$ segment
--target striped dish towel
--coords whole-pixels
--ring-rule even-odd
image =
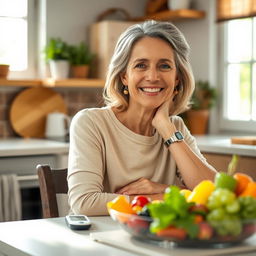
[[[21,196],[21,194],[18,180],[17,179],[17,175],[13,174],[9,175],[0,175],[0,222],[7,221],[12,221],[21,220],[22,218]]]

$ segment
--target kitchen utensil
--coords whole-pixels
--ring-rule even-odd
[[[231,139],[231,143],[234,144],[239,144],[252,145],[256,145],[256,136],[246,136],[242,137],[242,136],[240,137],[232,137]]]
[[[46,123],[45,136],[45,137],[51,139],[65,138],[69,131],[69,128],[70,118],[65,114],[57,112],[54,112],[47,115]]]
[[[62,96],[53,90],[49,88],[41,87],[32,88],[26,89],[16,96],[16,97],[12,103],[10,110],[10,122],[15,132],[19,135],[23,137],[30,137],[41,138],[45,136],[45,130],[46,116],[50,113],[56,111],[67,114],[67,108],[64,100]]]

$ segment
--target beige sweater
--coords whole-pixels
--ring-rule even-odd
[[[169,150],[164,146],[162,137],[157,131],[152,137],[144,136],[134,133],[122,124],[116,117],[110,107],[85,109],[77,113],[72,121],[70,131],[70,145],[68,171],[69,201],[72,213],[76,214],[95,215],[108,215],[106,203],[117,197],[116,190],[142,177],[164,184],[174,184],[176,179],[176,164]],[[182,132],[186,142],[197,155],[205,162],[205,160],[196,145],[195,140],[185,126],[181,118],[173,115],[172,120],[178,130]]]

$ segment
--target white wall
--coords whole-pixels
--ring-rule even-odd
[[[43,0],[47,2],[47,38],[59,36],[63,39],[70,43],[76,43],[83,40],[87,41],[88,35],[87,37],[88,28],[91,24],[95,22],[98,15],[104,11],[110,8],[122,8],[126,10],[131,16],[142,16],[144,13],[144,11],[146,0],[80,0]]]

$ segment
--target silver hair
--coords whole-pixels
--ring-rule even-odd
[[[123,94],[124,85],[122,83],[120,75],[125,72],[129,61],[134,44],[144,37],[148,37],[159,38],[167,42],[171,46],[174,51],[174,55],[177,72],[177,74],[179,81],[178,89],[179,93],[175,96],[174,100],[173,109],[170,109],[170,114],[178,114],[183,112],[189,108],[189,101],[194,89],[194,79],[191,67],[189,61],[189,54],[190,48],[184,36],[176,26],[169,22],[158,22],[151,20],[138,24],[132,25],[120,35],[108,68],[105,86],[104,88],[103,95],[106,105],[114,106],[121,111],[123,111],[127,109],[129,102],[129,96]]]

